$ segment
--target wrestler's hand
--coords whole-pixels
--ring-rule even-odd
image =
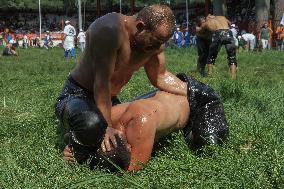
[[[110,151],[112,149],[112,145],[115,149],[117,146],[117,142],[115,136],[116,135],[118,135],[121,139],[122,135],[122,132],[109,126],[108,126],[106,130],[105,137],[104,135],[104,140],[102,141],[101,148],[103,152]],[[112,144],[111,146],[111,142]]]
[[[68,161],[71,162],[75,162],[75,160],[72,148],[68,145],[66,145],[63,152],[63,159]]]

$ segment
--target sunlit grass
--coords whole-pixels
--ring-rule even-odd
[[[85,165],[70,165],[61,158],[62,153],[58,147],[57,121],[54,115],[54,103],[66,77],[77,61],[78,57],[67,62],[63,57],[63,50],[55,48],[48,51],[41,49],[19,49],[20,57],[0,57],[0,188],[211,188],[284,188],[284,123],[283,119],[284,111],[283,103],[284,95],[283,71],[284,67],[284,54],[276,51],[270,51],[259,53],[242,52],[238,54],[238,78],[234,81],[229,78],[226,56],[224,50],[218,56],[213,77],[201,77],[195,70],[197,55],[195,49],[167,50],[167,66],[173,73],[184,72],[210,85],[220,94],[224,104],[228,122],[230,126],[230,142],[222,147],[208,147],[203,154],[197,155],[188,149],[181,133],[175,133],[158,144],[151,160],[142,171],[135,173],[123,173],[113,174],[100,169],[91,170]],[[152,89],[142,68],[133,77],[129,83],[122,91],[119,97],[123,101],[127,101]]]

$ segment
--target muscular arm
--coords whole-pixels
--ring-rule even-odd
[[[171,93],[179,95],[183,95],[185,96],[187,95],[186,84],[180,80],[174,75],[166,70],[165,63],[165,58],[164,51],[163,51],[158,54],[153,56],[144,66],[144,68],[149,79],[152,85],[159,88],[161,90]]]
[[[111,111],[110,113],[111,107],[111,82],[110,82],[114,69],[117,53],[119,46],[118,32],[117,29],[107,26],[103,26],[97,25],[91,28],[88,34],[88,40],[89,44],[88,51],[90,58],[92,62],[92,67],[94,74],[94,81],[93,85],[94,97],[98,107],[102,113],[107,122],[110,127],[111,125]]]

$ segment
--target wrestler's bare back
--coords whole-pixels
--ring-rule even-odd
[[[129,122],[135,120],[135,124],[131,125],[137,127],[142,127],[150,122],[151,125],[155,126],[156,136],[155,138],[157,139],[175,130],[183,128],[188,120],[189,114],[190,113],[188,99],[184,96],[176,95],[162,91],[158,91],[155,96],[147,99],[143,99],[132,102],[119,105],[112,107],[112,114],[113,122],[115,122],[113,126],[119,130],[124,131],[129,126]]]
[[[102,67],[106,64],[105,59],[109,58],[113,63],[114,71],[110,76],[111,86],[111,95],[114,96],[118,94],[123,86],[130,80],[133,73],[141,67],[155,54],[160,51],[160,49],[155,51],[144,53],[141,52],[137,53],[131,49],[131,36],[128,34],[131,33],[135,24],[135,17],[122,15],[117,13],[110,13],[98,19],[92,23],[87,32],[86,47],[84,54],[75,68],[71,73],[72,77],[83,86],[93,92],[94,71],[98,66]],[[103,40],[98,40],[102,38],[107,38]]]
[[[138,170],[142,168],[144,163],[148,161],[151,156],[153,145],[158,139],[176,130],[181,129],[185,126],[188,120],[190,111],[187,97],[176,95],[161,91],[158,91],[155,96],[147,99],[138,100],[133,102],[119,105],[112,107],[112,121],[113,127],[123,132],[125,136],[130,149],[131,157],[130,165],[128,170]]]
[[[213,31],[224,29],[229,29],[230,21],[225,18],[227,17],[222,16],[218,16],[210,15],[206,17],[206,19],[205,26],[208,30]]]

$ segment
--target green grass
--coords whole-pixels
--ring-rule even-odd
[[[58,48],[48,51],[41,49],[19,49],[20,57],[0,57],[0,188],[161,188],[253,188],[284,188],[284,107],[283,103],[284,95],[283,71],[284,67],[284,54],[276,51],[270,51],[259,53],[242,52],[238,54],[238,78],[233,81],[229,78],[226,56],[224,50],[218,55],[215,71],[213,77],[201,77],[194,71],[197,57],[196,49],[178,50],[172,49],[166,51],[167,61],[167,68],[174,73],[184,72],[210,85],[219,92],[224,103],[227,119],[230,126],[230,141],[223,147],[207,147],[202,154],[197,155],[188,149],[181,133],[175,133],[165,140],[159,143],[153,157],[142,171],[137,172],[113,174],[99,169],[91,170],[85,165],[70,165],[61,158],[62,154],[58,146],[57,121],[54,114],[54,104],[57,96],[69,71],[74,67],[78,57],[67,64],[63,56],[63,50]],[[120,97],[122,101],[127,101],[152,89],[142,68],[133,77],[127,86],[122,90]]]

